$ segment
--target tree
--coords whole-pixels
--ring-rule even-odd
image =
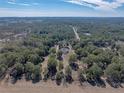
[[[5,76],[6,69],[7,71],[7,66],[3,64],[1,64],[0,67],[0,76],[1,78],[4,74]]]
[[[7,67],[12,67],[16,62],[16,61],[18,54],[13,52],[7,52],[9,53],[5,53],[1,55],[0,54],[1,62],[5,64],[6,64]]]
[[[51,48],[50,51],[50,53],[55,54],[56,52],[56,48]]]
[[[32,54],[32,51],[26,48],[27,49],[24,49],[21,54],[22,56],[23,54],[24,61],[24,65],[29,59],[29,55]],[[30,62],[30,61],[29,60],[29,62]]]
[[[25,65],[25,74],[26,80],[31,80],[32,78],[32,76],[31,76],[34,70],[34,64],[30,62],[27,62]]]
[[[14,80],[16,80],[20,78],[24,72],[24,66],[20,63],[16,63],[14,68],[12,70],[10,74],[10,76],[12,76]]]
[[[24,56],[22,53],[19,53],[16,59],[16,62],[24,64],[26,63]]]
[[[58,60],[62,60],[62,51],[58,51],[57,54],[57,58]]]
[[[24,71],[24,66],[20,63],[16,63],[15,66],[15,70],[16,68],[17,72],[19,75],[23,73]]]
[[[92,53],[96,48],[96,46],[92,45],[88,45],[84,47],[84,51],[85,50],[90,53]]]
[[[42,62],[43,62],[44,59],[39,56],[40,55],[34,54],[30,54],[28,58],[28,62],[31,62],[36,65]]]
[[[87,79],[92,81],[93,80],[97,81],[99,79],[103,72],[101,68],[96,64],[95,64],[92,66],[88,69],[87,68],[86,75]]]
[[[124,63],[121,64],[121,69],[120,74],[121,82],[124,82]]]
[[[65,74],[66,82],[71,83],[73,81],[72,76],[72,70],[70,66],[67,66],[65,69]]]
[[[102,53],[103,53],[103,49],[98,48],[94,50],[93,53],[94,55],[98,55]]]
[[[119,67],[122,67],[118,64],[113,63],[111,64],[106,68],[105,73],[105,74],[107,78],[107,80],[111,86],[116,87],[120,86],[118,85],[120,82],[120,77],[121,79],[120,72],[121,68]]]
[[[80,59],[83,57],[87,57],[88,53],[82,48],[80,48],[76,50],[75,53],[77,54],[77,58]]]
[[[119,61],[119,57],[118,56],[114,56],[112,59],[112,63],[117,63],[118,65]]]
[[[49,48],[45,47],[47,46],[43,46],[39,48],[34,49],[36,50],[35,51],[39,56],[44,57],[48,55],[49,53]]]
[[[70,64],[77,61],[77,57],[76,54],[71,54],[69,57],[69,62]]]
[[[58,65],[58,70],[61,71],[64,67],[63,62],[60,61]]]
[[[81,86],[83,82],[86,81],[85,76],[84,78],[84,73],[82,69],[79,69],[78,72],[78,79],[80,82],[80,84]]]
[[[40,65],[36,65],[35,67],[34,65],[34,69],[32,74],[32,78],[33,82],[39,82],[37,81],[41,80],[42,76],[41,78],[41,72],[42,70]]]
[[[93,62],[94,64],[96,60],[94,59],[97,58],[93,55],[89,55],[89,56],[83,59],[82,60],[83,63],[88,65],[87,66],[89,69],[93,64]]]
[[[123,57],[124,55],[124,46],[122,46],[119,50],[120,53]]]
[[[44,76],[43,80],[46,81],[47,81],[47,80],[49,77],[49,73],[48,68],[44,68],[43,76]]]
[[[64,76],[64,74],[61,70],[60,72],[57,72],[56,77],[56,81],[57,85],[60,85]]]
[[[56,59],[54,58],[56,57],[50,56],[48,60],[47,66],[48,68],[50,78],[51,77],[55,76],[55,75],[57,71],[57,64],[58,66],[57,62],[58,63]]]
[[[110,64],[111,64],[113,56],[114,56],[114,53],[112,51],[108,50],[105,51],[97,56],[97,62],[99,62],[102,68],[103,69],[104,69]]]
[[[76,54],[71,54],[69,57],[69,63],[70,67],[74,70],[77,70],[78,68],[78,64],[76,63],[77,59],[77,58]]]

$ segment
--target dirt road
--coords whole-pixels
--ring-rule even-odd
[[[80,38],[77,32],[77,28],[73,27],[72,27],[76,37],[76,39],[80,41]]]
[[[14,85],[10,84],[5,85],[1,86],[0,84],[0,93],[124,93],[124,88],[121,88],[115,89],[111,87],[104,88],[100,88],[91,86],[82,86],[84,87],[79,86],[79,83],[73,83],[69,85],[68,86],[68,87],[63,86],[61,85],[62,86],[57,86],[54,81],[42,82],[36,83],[38,84],[32,84],[31,82],[27,82],[20,80],[22,81],[19,81],[15,84]]]

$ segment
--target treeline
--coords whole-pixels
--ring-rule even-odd
[[[73,49],[75,50],[75,57],[73,54],[73,62],[72,60],[70,66],[75,69],[80,68],[77,66],[83,66],[81,70],[82,70],[83,75],[82,78],[85,78],[86,81],[93,85],[95,85],[105,87],[105,81],[107,81],[112,87],[116,87],[116,88],[121,86],[121,83],[123,83],[123,72],[124,66],[123,68],[124,63],[123,58],[124,60],[124,54],[123,56],[124,50],[123,52],[124,47],[122,43],[122,42],[119,44],[115,42],[117,41],[109,41],[111,42],[105,41],[104,43],[102,42],[97,43],[96,45],[92,39],[92,43],[91,41],[85,41],[75,42],[77,41],[72,42]],[[80,61],[80,62],[77,63],[76,59]],[[107,42],[107,46],[106,44]]]
[[[27,23],[24,24],[24,25],[20,23],[14,23],[15,25],[15,27],[9,23],[8,28],[2,27],[5,29],[11,30],[14,32],[16,28],[16,30],[20,29],[19,31],[19,33],[22,28],[22,32],[24,31],[25,33],[25,27],[29,27],[31,28],[27,30],[32,32],[28,33],[27,37],[24,38],[20,40],[15,40],[8,42],[6,42],[4,47],[0,49],[0,76],[2,80],[4,78],[6,74],[9,74],[12,80],[12,83],[15,83],[17,80],[23,78],[21,77],[25,77],[26,80],[31,80],[34,82],[36,82],[42,79],[43,79],[43,75],[40,73],[44,73],[45,74],[47,70],[49,70],[50,77],[51,76],[53,75],[54,69],[53,70],[51,73],[50,70],[50,69],[54,68],[54,62],[54,58],[52,58],[52,62],[49,60],[48,68],[44,71],[42,68],[42,64],[44,61],[45,57],[46,57],[52,53],[50,52],[56,51],[52,49],[54,48],[53,47],[62,41],[68,41],[72,39],[74,39],[74,35],[71,30],[71,28],[68,28],[68,26],[62,23],[61,24],[57,24],[51,23],[53,24],[47,23],[37,22],[33,22],[26,25]],[[44,75],[44,81],[46,76],[47,75]],[[18,28],[19,24],[21,24],[20,27],[19,26]],[[59,55],[61,56],[62,54],[60,53]],[[14,31],[13,29],[14,27]],[[51,63],[53,62],[53,64]],[[51,66],[53,65],[53,67]]]

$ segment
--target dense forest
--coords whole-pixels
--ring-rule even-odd
[[[83,85],[84,83],[88,83],[94,86],[105,87],[107,82],[110,85],[115,88],[121,87],[124,82],[124,18],[0,18],[0,80],[7,79],[12,83],[16,83],[20,79],[23,77],[28,81],[33,81],[31,82],[36,83],[40,81],[45,82],[49,80],[55,81],[57,85],[64,84],[70,84],[75,81],[79,81],[80,85]]]

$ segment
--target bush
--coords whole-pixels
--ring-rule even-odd
[[[59,62],[58,66],[58,70],[61,71],[64,67],[63,62]]]
[[[84,78],[84,73],[82,69],[79,69],[78,72],[78,81],[79,79],[81,86],[83,82],[86,81],[85,76]]]
[[[33,82],[37,82],[42,79],[41,74],[41,70],[42,72],[41,67],[40,65],[36,65],[35,67],[34,65],[34,69],[32,74],[32,78]]]
[[[39,56],[40,55],[34,54],[30,54],[28,58],[28,61],[31,62],[36,65],[42,62],[43,62],[44,59]]]
[[[56,76],[55,75],[57,71],[57,67],[58,63],[56,59],[54,57],[50,56],[48,60],[48,64],[47,65],[50,77]]]
[[[86,72],[86,76],[88,80],[95,80],[99,79],[103,72],[101,68],[96,64],[93,65],[93,66],[89,68]]]
[[[73,79],[72,78],[72,70],[70,66],[68,66],[65,68],[65,72],[66,82],[71,83],[72,83]]]
[[[107,78],[107,80],[111,86],[116,87],[120,86],[117,84],[120,83],[121,76],[120,72],[121,68],[119,67],[122,67],[118,64],[112,63],[114,64],[110,64],[107,68],[106,67],[105,74]]]
[[[70,54],[69,60],[69,64],[72,69],[76,71],[78,68],[79,68],[77,62],[76,64],[77,58],[76,54],[72,54],[71,56]]]
[[[27,62],[25,65],[25,72],[26,80],[31,80],[32,78],[32,76],[31,76],[34,70],[34,64],[30,62]]]
[[[1,64],[0,67],[0,76],[1,78],[4,74],[5,76],[6,69],[7,71],[7,66],[3,64]]]
[[[58,60],[62,60],[62,51],[58,51],[57,54],[57,58]]]
[[[44,68],[43,76],[44,76],[43,80],[46,81],[47,81],[47,80],[49,77],[49,72],[47,68]]]
[[[56,77],[56,81],[57,85],[60,85],[64,76],[63,72],[61,71],[59,72],[57,72]]]

